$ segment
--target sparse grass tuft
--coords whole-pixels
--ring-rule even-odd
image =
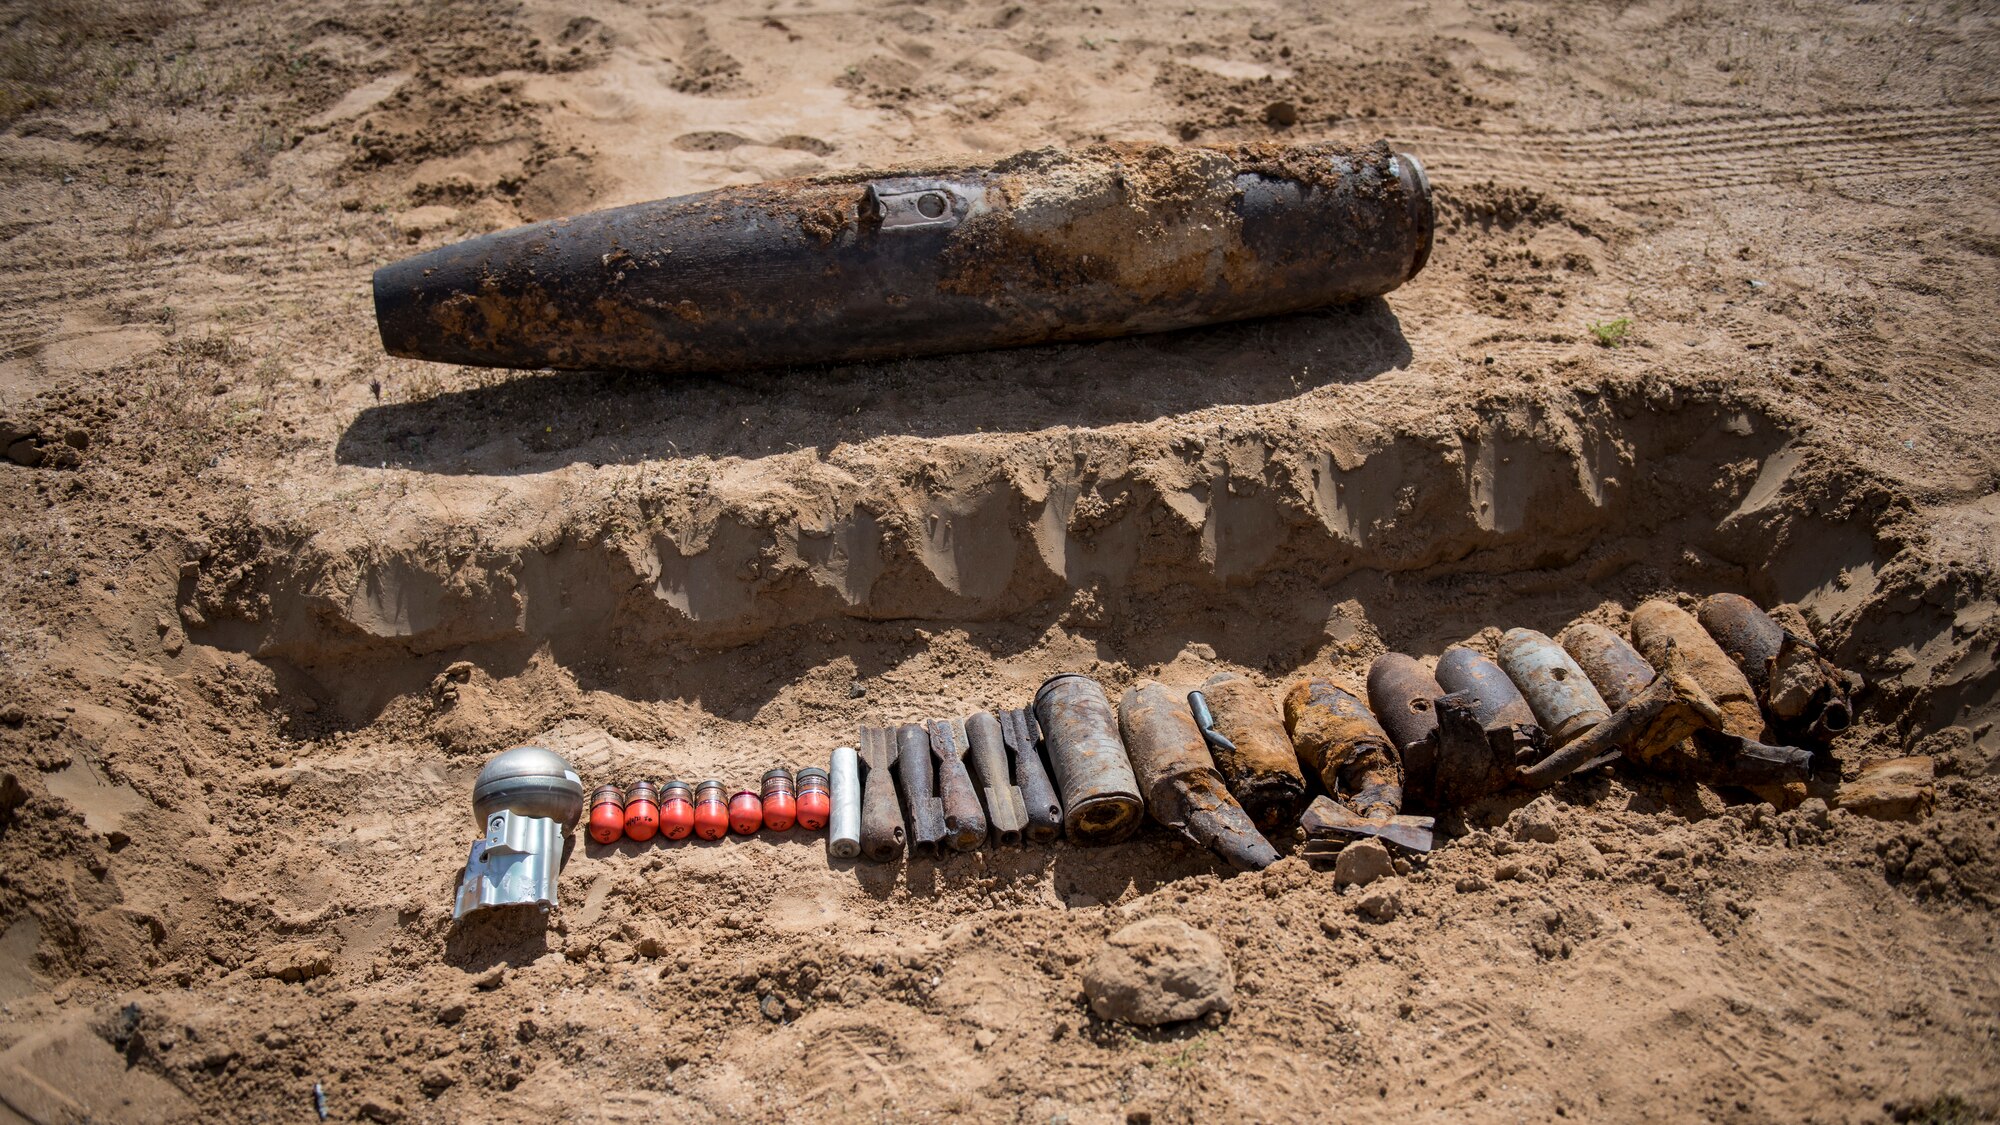
[[[1630,332],[1632,324],[1629,318],[1622,317],[1605,323],[1593,323],[1588,325],[1588,329],[1599,345],[1608,348],[1617,348],[1625,342]]]

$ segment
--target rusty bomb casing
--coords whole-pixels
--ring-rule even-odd
[[[1072,673],[1053,676],[1040,687],[1034,699],[1035,716],[1041,726],[1064,810],[1065,832],[1071,842],[1083,845],[1111,844],[1127,839],[1139,826],[1144,808],[1132,766],[1120,736],[1117,719],[1101,686],[1088,676]]]
[[[1789,629],[1750,600],[1739,595],[1723,593],[1705,598],[1696,609],[1700,624],[1745,674],[1772,724],[1785,734],[1822,741],[1852,725],[1852,707],[1849,696],[1856,678],[1827,661],[1805,633],[1802,621],[1797,630]]]
[[[1150,815],[1160,824],[1215,852],[1237,871],[1259,870],[1277,861],[1278,854],[1262,836],[1243,807],[1231,796],[1211,757],[1208,746],[1183,695],[1151,680],[1130,687],[1120,700],[1119,726]]]
[[[1475,650],[1462,646],[1452,646],[1440,657],[1434,675],[1446,693],[1463,695],[1498,753],[1521,764],[1538,758],[1546,746],[1547,738],[1524,696],[1500,666]]]
[[[943,801],[936,793],[936,775],[931,748],[930,732],[924,723],[906,723],[896,729],[897,769],[909,830],[909,848],[912,856],[937,857],[947,834]]]
[[[1294,682],[1284,695],[1285,724],[1300,761],[1317,775],[1327,793],[1362,817],[1388,817],[1400,812],[1403,799],[1402,763],[1386,732],[1360,699],[1324,676],[1308,676]]]
[[[958,720],[932,720],[928,725],[931,751],[936,760],[936,782],[947,834],[946,841],[954,851],[968,851],[985,844],[988,833],[988,823],[981,801],[965,764],[966,736],[962,722]]]
[[[1582,622],[1570,626],[1559,636],[1560,643],[1597,689],[1608,707],[1615,711],[1637,698],[1656,677],[1658,673],[1622,636],[1601,624]]]
[[[899,757],[895,731],[885,726],[863,726],[860,730],[859,760],[868,768],[862,795],[859,844],[861,854],[873,862],[889,862],[901,856],[905,848],[905,832],[900,804],[891,768]]]
[[[1283,711],[1268,691],[1249,678],[1224,671],[1205,680],[1199,694],[1206,700],[1213,726],[1209,728],[1228,744],[1209,743],[1214,763],[1228,787],[1260,830],[1267,832],[1294,825],[1306,804],[1307,785],[1284,724]]]
[[[1019,846],[1028,825],[1028,812],[1021,788],[1010,780],[1006,745],[1001,722],[988,711],[978,711],[962,720],[968,748],[967,756],[984,800],[994,837],[1002,846]]]
[[[391,356],[498,367],[633,370],[680,373],[894,358],[1151,332],[1322,307],[1386,293],[1415,275],[1428,258],[1434,222],[1430,188],[1419,162],[1380,143],[1359,149],[1321,142],[1202,147],[1133,143],[1025,152],[986,166],[948,162],[738,186],[535,224],[451,245],[381,268],[372,281],[380,338]]]
[[[1031,708],[1002,711],[1000,719],[1003,741],[1008,751],[1027,817],[1027,839],[1038,844],[1051,844],[1061,837],[1065,820],[1061,800],[1042,757],[1040,729]]]
[[[1548,735],[1552,747],[1560,748],[1610,716],[1610,709],[1582,669],[1555,641],[1539,631],[1517,628],[1504,633],[1497,651],[1498,663],[1524,695],[1538,723]]]
[[[1405,790],[1410,793],[1428,792],[1435,774],[1439,726],[1434,701],[1445,693],[1432,674],[1413,658],[1401,653],[1386,653],[1371,664],[1367,682],[1369,707],[1399,752],[1403,764]]]
[[[1658,670],[1666,664],[1668,647],[1673,646],[1686,661],[1690,673],[1723,713],[1723,731],[1742,738],[1762,741],[1765,725],[1752,685],[1739,668],[1701,626],[1697,619],[1671,602],[1656,599],[1641,604],[1632,614],[1630,627],[1636,649]]]

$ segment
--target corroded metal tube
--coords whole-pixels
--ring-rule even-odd
[[[1001,723],[989,711],[978,711],[963,720],[968,746],[967,759],[971,765],[984,799],[992,830],[999,843],[1004,846],[1019,846],[1028,825],[1028,814],[1021,788],[1010,780],[1006,747]]]
[[[1295,824],[1305,805],[1307,789],[1295,750],[1287,733],[1280,706],[1262,686],[1243,676],[1223,671],[1203,682],[1199,695],[1206,702],[1212,722],[1211,730],[1222,738],[1224,744],[1208,743],[1215,765],[1230,790],[1259,829],[1267,832]]]
[[[966,750],[964,728],[958,720],[933,720],[928,724],[931,752],[935,759],[937,789],[949,846],[955,851],[967,851],[980,847],[985,841],[989,830],[985,812],[964,761]]]
[[[887,862],[902,856],[905,846],[905,832],[901,809],[891,769],[899,755],[893,730],[882,726],[863,726],[860,731],[859,759],[868,767],[863,794],[859,842],[862,853],[871,861]]]
[[[1005,711],[1001,716],[1002,735],[1012,762],[1013,773],[1018,783],[1028,820],[1027,837],[1037,844],[1050,844],[1061,838],[1064,821],[1062,804],[1057,790],[1042,759],[1038,724],[1030,708]]]
[[[1321,142],[1190,147],[1136,143],[1028,152],[985,167],[948,162],[733,187],[547,222],[458,243],[381,268],[372,283],[380,335],[390,355],[485,366],[690,372],[901,357],[1158,331],[1320,307],[1386,293],[1418,273],[1429,254],[1434,220],[1429,184],[1417,160],[1380,144],[1362,149]]]
[[[1605,626],[1588,621],[1572,625],[1560,635],[1560,643],[1599,691],[1607,706],[1615,710],[1624,706],[1640,695],[1656,678],[1657,672],[1623,637]]]
[[[1856,678],[1827,661],[1803,631],[1790,630],[1745,597],[1728,593],[1709,596],[1697,608],[1698,621],[1747,677],[1773,725],[1788,735],[1821,741],[1849,727],[1853,717],[1849,696]]]
[[[1214,851],[1237,870],[1259,870],[1278,860],[1277,853],[1259,832],[1244,808],[1230,795],[1184,697],[1156,682],[1146,681],[1129,688],[1120,701],[1119,726],[1149,812],[1157,822]]]
[[[929,730],[923,723],[908,723],[898,727],[895,732],[897,747],[897,769],[909,830],[909,845],[912,856],[936,857],[948,831],[945,822],[943,802],[935,793],[936,781]]]
[[[1359,698],[1323,676],[1309,676],[1296,681],[1285,694],[1284,715],[1289,736],[1302,763],[1314,771],[1329,794],[1363,817],[1391,816],[1400,811],[1403,798],[1402,764],[1386,732]]]
[[[1427,793],[1435,776],[1438,737],[1438,723],[1434,701],[1445,693],[1432,674],[1414,659],[1401,653],[1387,653],[1372,662],[1367,683],[1369,707],[1395,745],[1403,762],[1406,793]]]
[[[1516,627],[1503,635],[1498,650],[1498,663],[1522,693],[1538,723],[1548,735],[1552,746],[1560,748],[1609,717],[1610,711],[1601,695],[1571,656],[1544,633]]]
[[[833,858],[850,859],[859,855],[861,850],[861,822],[862,800],[857,751],[852,747],[840,746],[833,751],[830,762],[830,782],[831,812],[828,834],[828,852]]]
[[[1044,733],[1050,761],[1062,798],[1066,834],[1073,844],[1113,844],[1128,837],[1138,828],[1144,810],[1135,775],[1120,736],[1115,714],[1100,685],[1087,676],[1071,673],[1052,677],[1036,692],[1034,712]]]
[[[1670,602],[1656,599],[1643,604],[1633,611],[1631,629],[1636,647],[1656,669],[1664,670],[1672,661],[1685,660],[1687,671],[1714,702],[1721,714],[1721,729],[1695,732],[1695,743],[1706,755],[1689,762],[1687,772],[1702,780],[1751,786],[1767,799],[1786,806],[1804,799],[1811,754],[1802,748],[1769,744],[1763,715],[1749,680],[1693,616]]]
[[[1523,764],[1540,758],[1548,740],[1524,697],[1501,667],[1475,650],[1461,646],[1452,646],[1440,657],[1434,677],[1447,694],[1462,695],[1501,757]]]

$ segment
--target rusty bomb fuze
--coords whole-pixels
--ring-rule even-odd
[[[494,367],[632,370],[679,373],[886,359],[1161,331],[1317,308],[1385,294],[1416,275],[1428,257],[1435,222],[1430,187],[1419,161],[1382,143],[1359,148],[1324,143],[1191,146],[1134,143],[1024,152],[985,166],[949,162],[732,187],[545,222],[461,242],[383,267],[372,279],[378,327],[389,355]]]

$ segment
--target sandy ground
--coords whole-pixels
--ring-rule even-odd
[[[0,413],[0,478],[0,1120],[312,1121],[315,1084],[332,1120],[1020,1119],[1024,1121],[1423,1120],[1969,1121],[2000,1113],[1999,778],[2000,394],[1992,320],[2000,277],[2000,38],[1981,5],[1442,0],[1388,5],[908,3],[70,3],[7,3],[0,36]],[[1055,670],[1192,685],[1220,668],[1285,682],[1584,618],[1618,625],[1642,599],[1726,590],[1797,607],[1839,660],[1872,681],[1840,764],[1933,754],[1936,807],[1907,824],[1792,809],[1622,773],[1472,810],[1430,861],[1395,879],[1398,916],[1373,922],[1299,855],[1242,877],[1156,831],[1113,849],[999,851],[884,868],[833,863],[808,839],[579,849],[552,925],[450,925],[450,886],[471,839],[470,777],[499,748],[543,739],[600,781],[661,774],[749,781],[774,761],[816,761],[863,722],[1020,704]],[[1107,139],[1202,140],[1388,137],[1430,166],[1442,220],[1429,269],[1385,300],[1298,317],[1116,342],[837,369],[691,379],[466,371],[382,357],[367,295],[370,270],[414,251],[530,219],[787,175]],[[1223,939],[1239,990],[1226,1022],[1139,1033],[1091,1017],[1079,968],[1112,929],[1150,914],[1175,914]]]

